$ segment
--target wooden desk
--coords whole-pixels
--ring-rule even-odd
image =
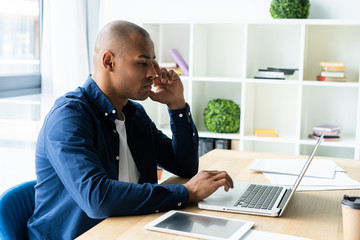
[[[343,239],[342,234],[342,224],[341,201],[344,194],[360,196],[360,190],[338,190],[334,191],[323,191],[297,192],[282,217],[269,217],[230,213],[201,210],[194,204],[182,210],[185,211],[252,221],[256,223],[253,229],[257,230],[281,233],[304,237],[319,240],[321,239],[328,240],[334,239],[339,240]],[[187,239],[191,238],[145,230],[144,227],[149,222],[162,215],[162,213],[148,215],[127,217],[116,217],[108,218],[80,236],[78,239]],[[298,156],[231,151],[229,150],[214,150],[200,158],[200,169],[215,170],[226,170],[234,180],[260,182],[264,183],[268,182],[262,173],[253,172],[247,169],[255,158],[304,158],[304,156]],[[333,160],[346,171],[349,176],[358,181],[360,180],[360,161],[356,160],[334,158]],[[165,182],[166,184],[179,183],[183,183],[187,180],[176,177],[173,177]]]

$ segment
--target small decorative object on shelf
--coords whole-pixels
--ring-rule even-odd
[[[239,131],[240,125],[240,106],[231,100],[221,99],[217,98],[209,101],[203,115],[204,119],[205,126],[210,132],[223,133],[235,133]]]
[[[272,17],[275,18],[307,18],[309,14],[310,4],[309,0],[272,0],[270,8],[270,12]]]

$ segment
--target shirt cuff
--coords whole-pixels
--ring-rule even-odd
[[[182,109],[173,110],[169,109],[168,110],[170,116],[171,122],[178,123],[184,122],[184,120],[187,120],[188,123],[192,122],[192,118],[190,108],[190,107],[187,102],[186,104],[186,108]]]

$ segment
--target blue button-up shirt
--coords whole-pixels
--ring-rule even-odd
[[[139,184],[118,181],[119,163],[119,136],[116,130],[115,119],[118,112],[90,76],[84,85],[58,99],[45,119],[37,141],[36,158],[36,165],[37,183],[35,187],[35,212],[28,222],[28,231],[30,239],[73,239],[92,227],[107,217],[114,216],[146,214],[159,211],[165,211],[186,206],[189,198],[187,189],[182,185],[157,185],[157,165],[181,177],[190,178],[198,172],[198,134],[192,119],[189,107],[179,110],[169,110],[172,140],[157,129],[140,104],[129,100],[127,104],[122,110],[126,118],[125,122],[128,145],[140,175]]]

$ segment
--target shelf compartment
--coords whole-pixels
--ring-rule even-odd
[[[193,30],[193,46],[192,51],[193,55],[192,68],[192,75],[198,77],[208,76],[213,77],[223,76],[224,77],[243,77],[243,68],[244,64],[243,60],[244,52],[244,25],[240,24],[195,24]]]
[[[228,99],[233,101],[241,107],[241,91],[242,85],[241,83],[225,82],[192,82],[193,89],[192,94],[192,102],[197,104],[193,104],[192,108],[193,116],[194,121],[199,131],[204,132],[208,132],[205,126],[204,121],[203,114],[206,107],[209,101],[218,98],[224,99]],[[221,89],[221,91],[218,90]]]
[[[169,51],[169,49],[173,48],[177,49],[188,65],[189,65],[190,38],[190,24],[144,24],[143,26],[149,33],[154,43],[155,50],[156,56],[156,60],[159,62],[175,62]]]
[[[244,136],[254,136],[254,128],[271,128],[277,131],[280,137],[283,137],[292,139],[296,138],[296,132],[299,116],[297,109],[298,104],[299,88],[295,85],[279,85],[248,83],[247,82],[246,87],[244,118]]]
[[[344,62],[346,70],[345,73],[348,82],[359,82],[360,43],[360,26],[352,25],[353,26],[331,25],[306,25],[306,34],[304,64],[304,80],[316,80],[317,75],[321,72],[320,61],[335,62]]]
[[[299,69],[300,64],[301,42],[303,38],[300,24],[283,24],[279,25],[273,24],[249,24],[248,29],[248,38],[247,42],[248,46],[247,57],[247,69],[246,78],[253,78],[258,69],[266,69],[267,67],[284,68],[292,68]]]
[[[344,87],[318,86],[303,86],[301,128],[301,139],[306,139],[313,131],[313,127],[319,125],[326,124],[339,125],[343,127],[340,135],[353,136],[352,138],[355,139],[355,135],[357,123],[358,99],[358,89],[354,88]]]

